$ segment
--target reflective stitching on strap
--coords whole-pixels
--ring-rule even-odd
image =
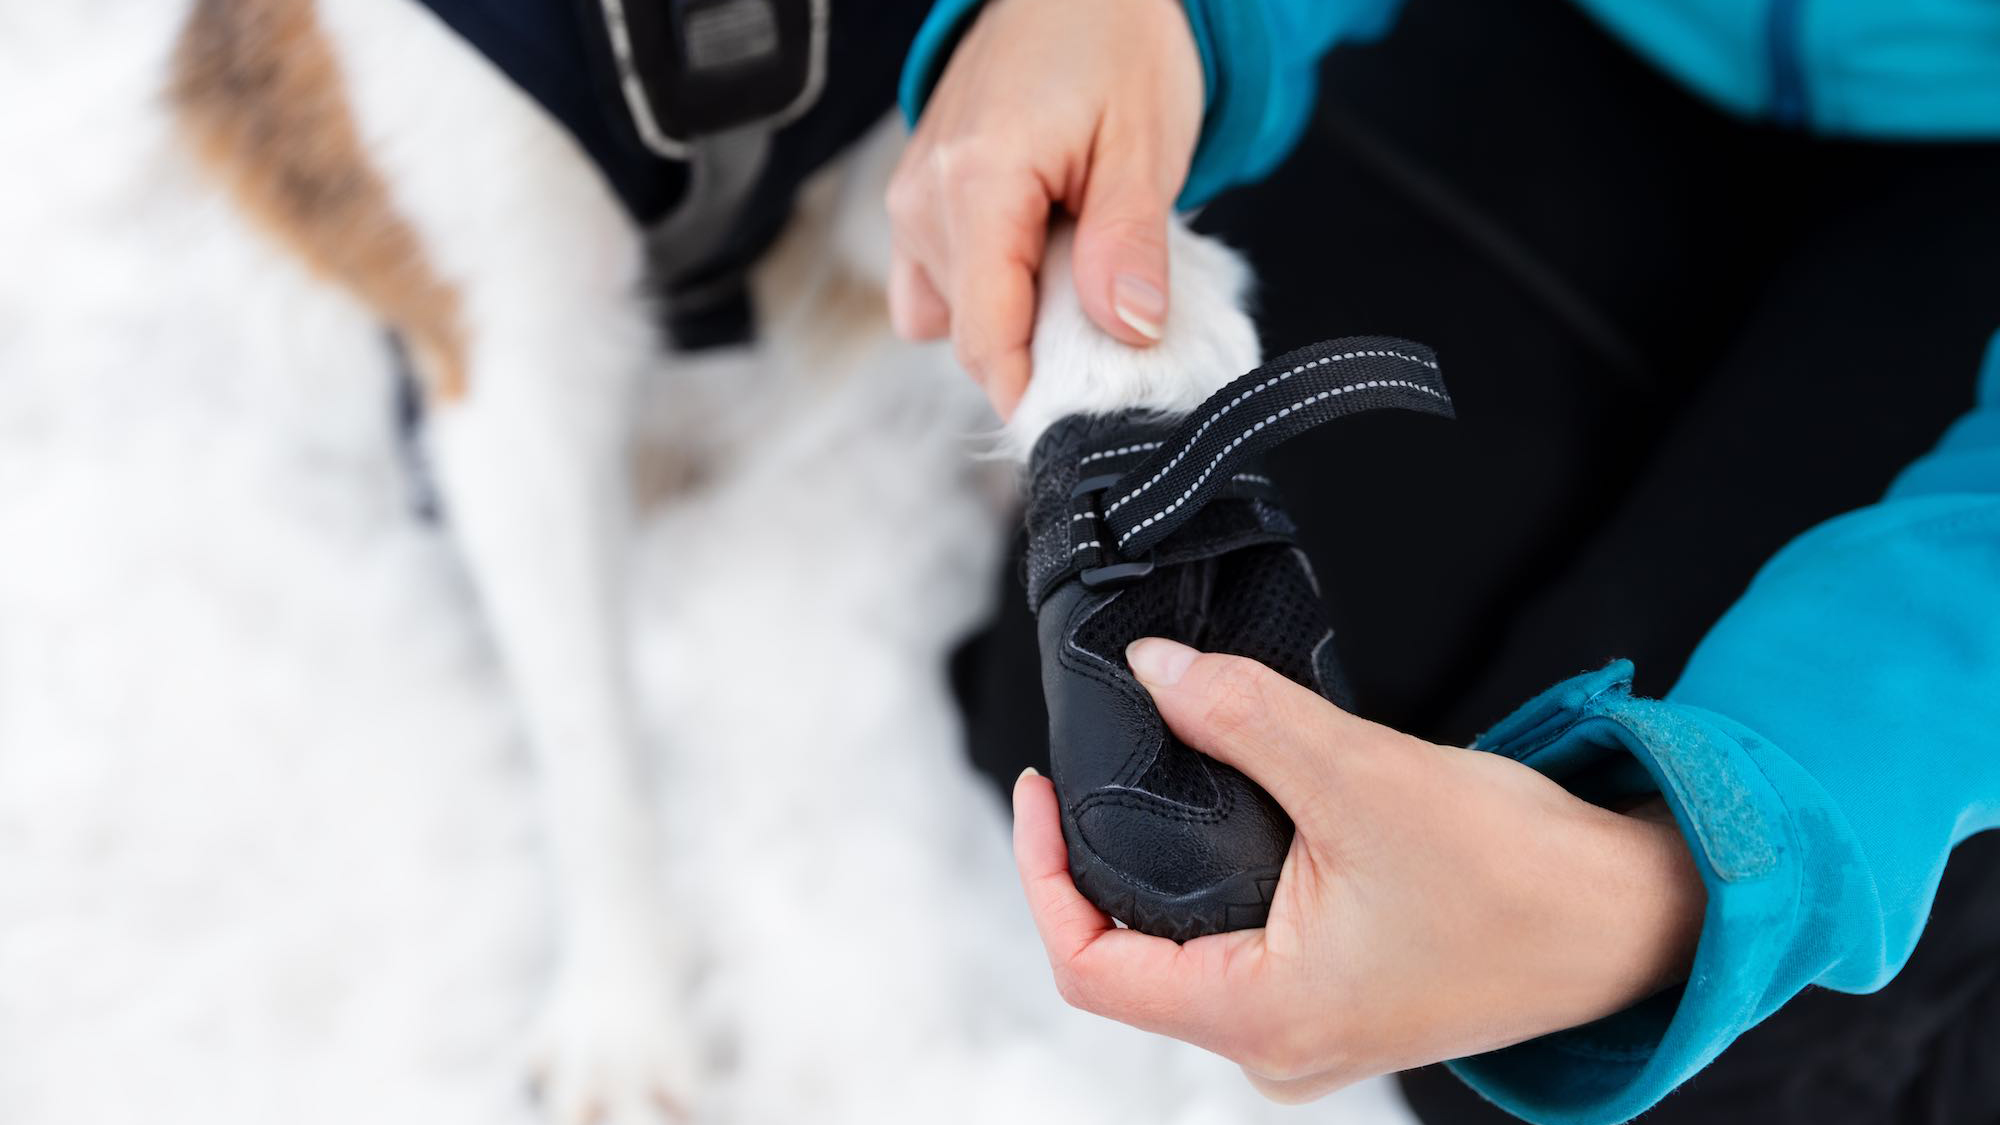
[[[1389,357],[1403,360],[1436,370],[1436,364],[1416,356],[1389,350],[1358,350],[1312,360],[1263,381],[1234,397],[1201,423],[1178,452],[1148,480],[1105,508],[1103,513],[1108,515],[1146,491],[1164,477],[1188,455],[1205,432],[1225,415],[1252,396],[1304,372],[1324,365],[1368,357]]]
[[[1139,452],[1147,452],[1157,449],[1163,445],[1164,441],[1148,441],[1128,445],[1114,449],[1092,452],[1080,458],[1077,463],[1080,466],[1104,459]]]
[[[1117,545],[1121,547],[1142,530],[1173,512],[1194,496],[1201,486],[1227,456],[1257,432],[1304,407],[1352,391],[1389,386],[1400,387],[1420,391],[1440,400],[1448,401],[1447,396],[1431,388],[1404,380],[1372,380],[1322,391],[1293,403],[1251,426],[1217,453],[1189,487],[1177,498],[1118,538]],[[1162,470],[1141,491],[1166,473]]]
[[[1451,400],[1427,347],[1388,337],[1351,337],[1298,348],[1224,385],[1179,423],[1141,412],[1112,416],[1111,425],[1131,428],[1103,433],[1104,448],[1093,451],[1038,447],[1034,469],[1038,498],[1029,511],[1028,603],[1034,608],[1056,585],[1101,562],[1099,585],[1130,581],[1147,571],[1152,549],[1177,534],[1210,498],[1243,500],[1266,537],[1289,537],[1296,528],[1269,500],[1278,486],[1252,458],[1312,428],[1361,412],[1391,409],[1453,417]],[[1174,550],[1227,550],[1240,525],[1201,525],[1192,540]],[[1259,395],[1289,381],[1294,403],[1265,408]],[[1082,493],[1079,466],[1111,473]],[[1131,502],[1157,487],[1150,515]],[[1232,434],[1226,420],[1240,406],[1241,433]],[[1145,429],[1170,424],[1171,433]],[[1059,499],[1058,486],[1069,494],[1066,504]],[[1053,458],[1072,458],[1061,469]],[[1103,468],[1109,459],[1126,468]]]

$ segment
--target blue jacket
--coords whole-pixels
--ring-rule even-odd
[[[1978,405],[1874,504],[1811,530],[1776,555],[1705,639],[1665,701],[1634,699],[1623,663],[1554,686],[1480,738],[1480,748],[1513,756],[1595,799],[1659,790],[1674,812],[1707,886],[1705,924],[1688,984],[1601,1022],[1453,1063],[1458,1074],[1493,1101],[1541,1125],[1618,1123],[1645,1110],[1807,985],[1860,993],[1882,987],[1907,960],[1923,927],[1949,850],[1972,833],[2000,825],[2000,335],[1981,372]],[[1905,138],[2000,136],[2000,0],[1577,0],[1582,6],[1690,87],[1735,112],[1837,134]],[[1311,110],[1315,61],[1333,42],[1379,35],[1392,20],[1397,0],[1186,0],[1208,77],[1208,115],[1183,204],[1268,172],[1289,150]],[[905,110],[915,113],[975,0],[939,0],[904,69]]]
[[[1623,1121],[1648,1107],[1808,984],[1849,992],[1873,992],[1898,972],[1916,945],[1950,849],[1973,833],[2000,825],[2000,336],[1996,336],[1981,373],[1978,405],[1931,452],[1904,471],[1881,502],[1827,522],[1795,540],[1766,564],[1742,598],[1708,634],[1664,702],[1630,697],[1630,666],[1622,663],[1558,684],[1481,737],[1479,747],[1515,757],[1594,798],[1658,789],[1671,805],[1705,880],[1708,897],[1703,931],[1688,985],[1605,1021],[1452,1064],[1471,1085],[1513,1112],[1539,1123]]]

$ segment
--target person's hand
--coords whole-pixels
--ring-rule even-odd
[[[955,49],[930,97],[887,193],[895,246],[889,297],[896,330],[909,339],[953,338],[959,360],[982,385],[1001,416],[1010,416],[1028,382],[1037,272],[1052,206],[1059,205],[1078,218],[1074,274],[1083,307],[1101,329],[1130,345],[1146,345],[1159,337],[1168,309],[1166,230],[1172,204],[1187,175],[1203,115],[1204,83],[1198,51],[1179,0],[989,0]]]
[[[1305,1101],[1364,1077],[1497,1048],[1611,1014],[1684,977],[1698,936],[1705,893],[1689,852],[1669,817],[1620,815],[1582,802],[1531,769],[1496,755],[1434,745],[1355,717],[1255,662],[1150,638],[1131,645],[1127,660],[1171,728],[1188,744],[1242,770],[1272,793],[1297,824],[1266,928],[1205,937],[1182,945],[1117,927],[1078,893],[1068,872],[1055,794],[1048,780],[1026,772],[1015,786],[1015,858],[1061,994],[1074,1006],[1204,1047],[1238,1062],[1261,1091],[1280,1101]]]

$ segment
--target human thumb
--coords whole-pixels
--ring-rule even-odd
[[[1124,343],[1142,347],[1158,341],[1164,333],[1168,314],[1169,272],[1167,237],[1173,194],[1139,179],[1119,179],[1100,161],[1078,217],[1074,257],[1074,278],[1085,311],[1102,330]]]
[[[1151,696],[1164,722],[1187,745],[1236,768],[1264,787],[1295,820],[1305,823],[1333,783],[1333,759],[1337,746],[1353,732],[1343,729],[1358,722],[1316,694],[1254,660],[1230,655],[1204,653],[1170,640],[1143,637],[1125,650],[1129,667]]]

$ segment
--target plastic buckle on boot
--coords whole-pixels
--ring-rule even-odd
[[[1085,587],[1092,589],[1112,588],[1142,579],[1155,570],[1155,555],[1150,549],[1142,559],[1120,559],[1111,546],[1101,546],[1099,550],[1104,561],[1095,566],[1084,568],[1077,575]],[[1080,480],[1071,492],[1071,498],[1088,498],[1100,539],[1108,542],[1109,534],[1104,528],[1100,505],[1102,494],[1123,478],[1121,473],[1096,475]]]
[[[1129,583],[1150,575],[1156,567],[1154,559],[1150,551],[1144,559],[1133,561],[1124,561],[1083,569],[1078,577],[1086,588],[1099,589],[1115,587]]]

